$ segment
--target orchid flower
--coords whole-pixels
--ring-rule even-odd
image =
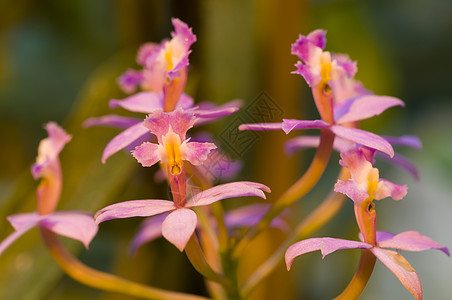
[[[384,248],[392,248],[397,250],[420,251],[435,249],[439,250],[450,256],[448,248],[440,245],[430,238],[415,231],[406,231],[396,235],[388,232],[377,231],[376,234],[376,244],[370,244],[363,241],[361,233],[360,236],[361,242],[332,238],[314,238],[303,240],[292,245],[286,250],[285,258],[287,269],[290,270],[293,261],[296,257],[309,252],[320,250],[323,258],[327,255],[337,250],[346,249],[367,249],[373,253],[399,280],[404,285],[407,290],[411,292],[416,299],[422,299],[422,288],[420,280],[417,274],[405,258],[395,251]]]
[[[266,199],[264,192],[270,192],[270,189],[264,185],[252,182],[233,182],[228,184],[219,185],[201,192],[196,195],[189,200],[178,203],[166,200],[135,200],[118,203],[106,207],[102,209],[95,214],[95,219],[98,224],[104,221],[113,219],[134,217],[138,216],[143,217],[147,217],[169,212],[165,218],[159,219],[154,223],[157,227],[161,226],[161,232],[164,238],[174,245],[182,252],[194,231],[197,225],[197,218],[196,214],[191,208],[210,204],[223,199],[246,196],[257,196]]]
[[[7,217],[7,219],[16,230],[0,243],[0,254],[18,238],[34,227],[42,227],[60,235],[81,241],[87,249],[89,244],[96,234],[98,228],[92,216],[87,213],[81,212],[54,212],[60,197],[62,184],[61,167],[60,168],[59,154],[62,150],[67,142],[71,141],[71,136],[55,123],[49,122],[44,126],[48,133],[48,138],[43,139],[40,143],[38,149],[38,155],[36,161],[31,170],[35,179],[42,178],[36,192],[37,200],[37,212],[15,214]]]

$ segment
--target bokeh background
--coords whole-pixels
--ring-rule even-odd
[[[452,198],[452,95],[450,91],[452,32],[452,2],[447,0],[375,1],[339,0],[285,1],[199,0],[195,1],[133,0],[64,1],[2,0],[0,4],[0,178],[0,240],[13,231],[5,218],[10,214],[35,210],[34,191],[36,187],[29,170],[36,156],[38,141],[47,136],[42,125],[53,119],[74,136],[61,155],[65,188],[59,209],[79,209],[93,212],[108,204],[129,199],[166,198],[167,187],[153,183],[154,169],[143,169],[126,153],[117,153],[104,165],[99,162],[103,147],[119,131],[107,128],[82,129],[83,119],[108,113],[108,99],[125,97],[116,84],[116,79],[125,69],[137,67],[133,59],[140,44],[169,37],[172,16],[189,23],[199,40],[191,48],[189,77],[186,91],[198,101],[209,100],[221,103],[238,98],[250,103],[265,92],[280,108],[284,117],[313,119],[317,117],[309,90],[301,77],[290,74],[297,59],[290,55],[290,45],[298,36],[319,28],[327,29],[327,50],[348,54],[358,62],[358,78],[374,93],[396,96],[406,101],[406,108],[395,108],[362,124],[364,128],[388,135],[414,134],[422,138],[423,150],[399,149],[415,162],[421,171],[419,181],[384,163],[380,164],[382,177],[408,184],[409,193],[402,202],[386,200],[377,203],[378,229],[396,233],[406,230],[417,230],[452,248]],[[198,293],[206,292],[202,280],[176,248],[161,239],[143,247],[134,258],[127,255],[127,246],[141,220],[132,219],[104,223],[88,251],[69,241],[64,241],[88,265],[162,288]],[[63,274],[45,251],[37,231],[33,230],[10,247],[0,258],[0,299],[128,299],[124,296],[106,293],[82,286]],[[322,260],[318,252],[298,258],[291,273],[286,272],[283,265],[252,295],[256,299],[325,299],[335,297],[351,278],[358,261],[359,250],[348,250]],[[238,178],[265,183],[272,188],[274,196],[282,193],[303,171],[313,153],[307,151],[288,157],[283,150],[283,142],[288,138],[281,132],[259,133],[257,140],[235,155],[246,163]],[[417,271],[423,284],[426,299],[451,299],[452,262],[439,252],[403,253]],[[377,263],[374,273],[361,299],[411,299],[411,295],[381,263]],[[337,217],[315,235],[356,239],[357,229],[349,202]],[[325,179],[294,208],[294,215],[305,215],[331,188],[338,170],[336,154]],[[251,262],[266,256],[283,237],[276,231],[261,237],[248,255]],[[231,116],[207,128],[217,137],[237,116]],[[227,206],[238,206],[233,199]]]

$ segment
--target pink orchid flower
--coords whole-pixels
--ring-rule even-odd
[[[293,261],[296,257],[309,252],[320,250],[323,258],[327,255],[337,250],[346,249],[367,249],[373,253],[399,280],[404,285],[407,290],[411,292],[416,299],[422,299],[422,288],[420,280],[417,274],[405,258],[395,251],[384,248],[390,248],[398,250],[417,251],[422,251],[432,249],[436,249],[441,251],[450,256],[448,248],[440,245],[430,238],[415,231],[406,231],[396,235],[388,232],[376,231],[376,246],[362,241],[362,235],[360,235],[361,242],[332,238],[314,238],[303,240],[292,245],[286,250],[285,258],[287,269],[290,270]]]
[[[86,248],[97,233],[98,227],[92,216],[87,213],[74,211],[75,212],[54,212],[56,206],[60,198],[62,183],[59,155],[66,143],[72,139],[66,132],[54,122],[49,122],[45,126],[49,136],[40,142],[36,162],[32,167],[32,173],[35,179],[42,178],[36,193],[37,197],[37,212],[16,214],[6,217],[16,230],[0,243],[0,254],[21,236],[34,227],[40,226],[58,234],[74,239],[78,240],[84,244]]]
[[[166,200],[135,200],[118,203],[105,207],[95,214],[96,223],[100,223],[107,220],[140,216],[141,217],[147,217],[161,214],[166,212],[170,213],[163,219],[157,219],[155,226],[160,227],[161,223],[161,232],[164,238],[174,245],[181,251],[183,251],[188,241],[194,232],[197,225],[197,215],[191,208],[199,206],[205,206],[220,200],[230,198],[246,196],[257,196],[266,199],[264,192],[271,192],[267,186],[258,183],[250,182],[233,182],[213,187],[197,194],[189,200],[178,203]]]

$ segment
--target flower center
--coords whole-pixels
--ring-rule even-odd
[[[165,51],[165,59],[167,63],[167,68],[166,66],[167,71],[169,71],[173,69],[172,55],[172,51],[170,47],[168,47],[170,48]]]
[[[182,160],[180,148],[180,137],[172,131],[171,127],[169,131],[163,138],[163,142],[166,152],[167,161],[170,173],[173,175],[179,175],[182,171]]]

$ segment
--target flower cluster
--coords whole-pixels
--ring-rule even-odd
[[[239,130],[282,130],[287,134],[296,129],[320,129],[320,136],[300,136],[290,139],[285,146],[289,153],[308,147],[317,149],[309,168],[283,195],[268,204],[256,203],[225,211],[220,200],[233,198],[254,197],[265,199],[271,189],[264,184],[248,181],[238,181],[214,185],[214,180],[205,173],[222,153],[208,133],[199,138],[190,136],[189,131],[195,126],[214,121],[238,111],[241,101],[232,101],[220,106],[205,102],[196,105],[191,97],[184,92],[188,74],[190,47],[197,40],[191,28],[179,19],[172,19],[174,29],[170,40],[142,45],[136,58],[141,70],[129,69],[119,77],[118,82],[123,91],[131,95],[122,100],[110,99],[110,108],[119,107],[141,115],[134,118],[112,115],[91,118],[85,121],[84,126],[111,126],[124,129],[106,145],[101,160],[103,164],[112,155],[124,149],[143,167],[159,167],[160,178],[168,182],[171,192],[170,199],[149,199],[124,201],[106,206],[93,215],[82,212],[55,212],[62,191],[62,176],[59,154],[72,137],[52,121],[44,126],[49,135],[39,144],[37,161],[32,167],[32,176],[41,180],[36,192],[37,212],[10,215],[8,219],[15,231],[0,243],[0,255],[18,238],[34,227],[38,227],[51,254],[67,274],[80,282],[98,288],[151,299],[205,299],[201,297],[167,291],[142,285],[89,268],[70,255],[58,241],[56,234],[79,240],[87,248],[97,232],[99,224],[108,220],[147,216],[131,243],[131,252],[136,252],[141,245],[162,236],[179,250],[184,251],[194,268],[203,275],[208,283],[219,283],[210,291],[216,299],[247,299],[252,290],[285,258],[288,271],[297,256],[320,249],[323,257],[337,250],[354,248],[361,249],[360,264],[349,285],[337,299],[355,299],[360,296],[372,272],[377,259],[384,263],[417,300],[422,298],[422,289],[419,277],[411,266],[396,250],[418,251],[437,249],[449,255],[449,249],[415,231],[407,231],[397,234],[376,230],[376,213],[374,200],[389,198],[400,200],[407,195],[407,186],[393,183],[380,177],[379,170],[374,167],[376,157],[384,158],[408,171],[417,179],[418,173],[413,163],[394,152],[393,145],[421,148],[420,142],[415,136],[385,137],[359,128],[359,121],[379,115],[391,107],[404,106],[403,101],[393,97],[375,95],[354,78],[358,65],[346,55],[326,52],[326,31],[316,30],[306,36],[300,35],[291,48],[292,54],[299,58],[294,73],[302,76],[310,87],[319,116],[316,120],[283,119],[280,123],[240,124]],[[317,184],[326,168],[333,150],[339,151],[341,158],[338,162],[342,169],[332,193],[309,215],[293,228],[286,223],[284,212]],[[270,226],[291,233],[270,258],[266,261],[244,282],[239,282],[238,265],[251,241]],[[359,242],[335,238],[305,238],[332,218],[344,202],[345,195],[353,201],[354,212],[359,231]],[[238,163],[231,163],[224,174],[231,178],[239,168]]]

